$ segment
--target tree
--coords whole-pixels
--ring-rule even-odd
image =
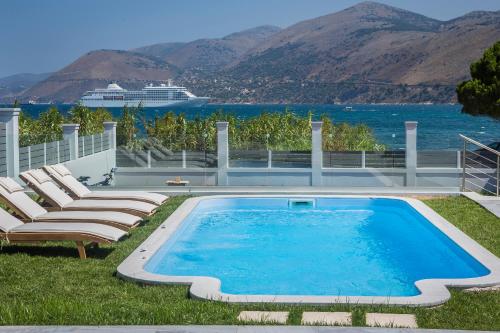
[[[500,41],[499,41],[485,51],[481,59],[471,64],[470,71],[472,79],[461,83],[457,88],[458,101],[463,105],[463,112],[475,115],[487,115],[494,118],[500,119]]]

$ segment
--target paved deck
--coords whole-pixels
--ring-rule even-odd
[[[301,187],[287,186],[185,186],[168,187],[164,186],[116,187],[100,187],[92,188],[93,191],[122,190],[139,190],[159,192],[171,195],[184,195],[188,194],[197,195],[228,194],[335,194],[339,195],[360,194],[397,195],[460,195],[459,187],[441,187],[437,188],[415,187],[328,187],[324,186],[320,187],[305,186]]]
[[[500,218],[500,197],[489,196],[485,196],[474,192],[463,192],[462,195],[474,201],[495,215]]]
[[[88,333],[121,333],[125,332],[130,333],[279,333],[371,333],[472,333],[481,331],[440,330],[386,328],[351,327],[291,326],[101,326],[50,326],[10,327],[0,327],[0,333],[73,333],[77,332]]]

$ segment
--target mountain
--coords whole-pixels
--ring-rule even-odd
[[[129,51],[102,50],[90,52],[21,94],[21,101],[36,97],[42,100],[75,101],[87,90],[104,86],[110,81],[116,81],[127,88],[140,88],[147,82],[157,82],[171,78],[198,95],[211,96],[215,102],[302,103],[333,103],[337,102],[360,103],[404,103],[424,102],[447,103],[456,101],[455,85],[469,77],[469,64],[481,56],[484,50],[500,39],[500,12],[475,12],[447,21],[440,21],[401,9],[374,2],[363,2],[339,12],[300,22],[284,29],[271,26],[264,26],[235,33],[219,39],[201,39],[186,43],[166,43],[147,46]]]
[[[455,102],[455,85],[468,77],[469,64],[480,56],[484,50],[500,38],[500,12],[474,12],[451,21],[443,22],[393,7],[373,2],[364,2],[340,12],[301,22],[279,32],[248,52],[215,79],[225,86],[213,86],[213,78],[208,78],[204,87],[200,87],[206,94],[236,101],[254,102],[286,102],[309,103],[353,102]],[[200,85],[200,77],[195,80]]]
[[[269,25],[254,28],[231,34],[219,39],[201,39],[186,43],[167,43],[157,44],[136,49],[134,51],[148,55],[159,57],[172,64],[182,69],[193,69],[215,71],[239,59],[245,53],[282,29],[278,27]]]
[[[15,96],[17,96],[37,83],[49,77],[52,73],[33,74],[31,73],[23,73],[0,78],[0,100],[6,101],[11,101],[15,99]]]
[[[108,50],[99,50],[87,53],[74,62],[35,85],[21,95],[21,100],[33,98],[43,101],[71,102],[79,99],[85,91],[100,87],[104,87],[111,81],[117,81],[126,88],[141,88],[148,82],[162,82],[178,74],[178,69],[158,58],[128,51]]]

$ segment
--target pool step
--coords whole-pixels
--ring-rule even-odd
[[[376,327],[404,328],[418,328],[416,320],[416,316],[412,314],[400,314],[378,313],[366,313],[366,322],[367,326]]]
[[[349,312],[303,312],[302,316],[301,325],[318,325],[341,326],[352,326],[352,314]]]
[[[372,327],[407,328],[418,328],[415,314],[409,314],[374,313],[366,313],[366,325]],[[349,312],[303,312],[302,316],[301,325],[317,325],[340,326],[352,326],[352,314]],[[290,313],[286,311],[241,311],[237,318],[240,322],[251,323],[278,324],[286,324]]]
[[[289,312],[265,311],[242,311],[239,315],[237,319],[243,322],[259,323],[276,324],[286,324],[287,320],[288,320]]]

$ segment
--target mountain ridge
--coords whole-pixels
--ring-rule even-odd
[[[97,58],[90,52],[25,92],[21,97],[25,99],[35,95],[43,99],[70,101],[76,99],[86,90],[104,86],[108,81],[117,80],[127,88],[139,88],[147,82],[161,82],[171,77],[197,94],[214,97],[215,102],[302,103],[324,103],[347,102],[371,103],[456,102],[455,85],[468,78],[469,64],[480,56],[484,50],[500,38],[500,11],[475,11],[447,21],[441,21],[402,9],[374,2],[363,2],[341,11],[302,21],[283,29],[272,26],[261,26],[214,39],[201,39],[185,43],[159,43],[127,51],[108,51]],[[108,57],[118,62],[115,67]]]

